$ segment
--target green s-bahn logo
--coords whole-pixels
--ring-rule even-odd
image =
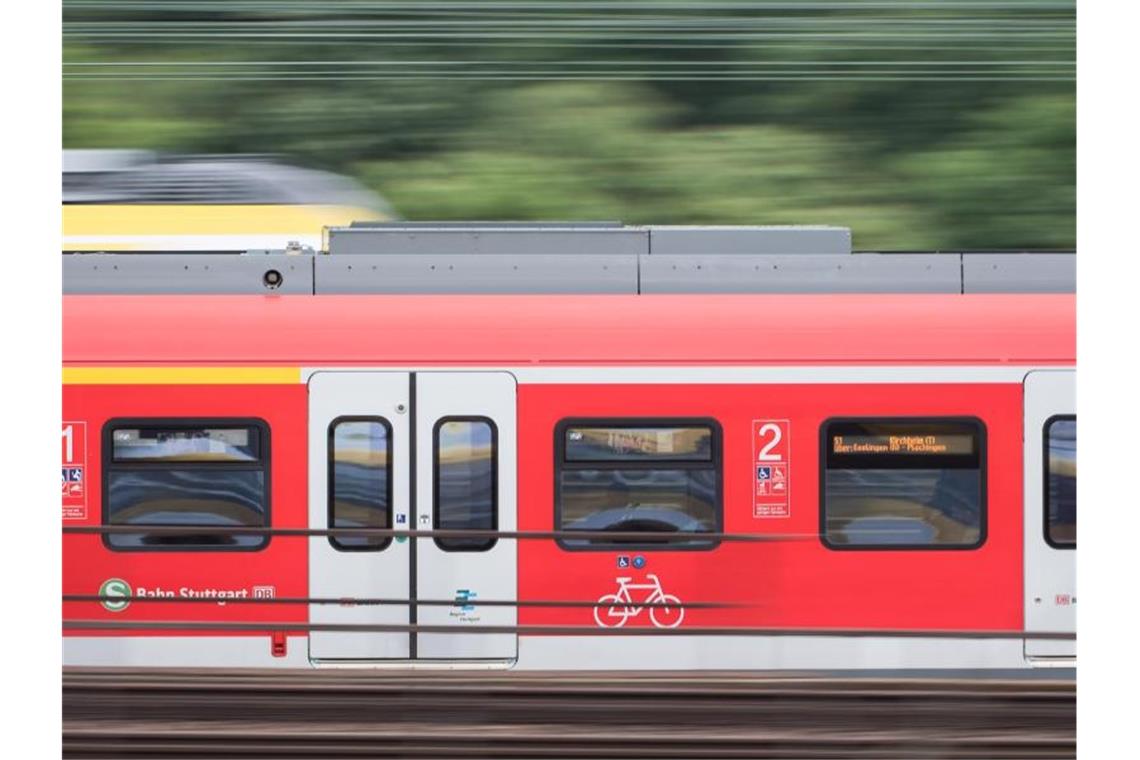
[[[132,589],[126,581],[116,578],[111,578],[103,582],[98,593],[100,597],[118,597],[118,599],[112,598],[102,599],[101,604],[107,610],[113,612],[121,612],[129,606]]]

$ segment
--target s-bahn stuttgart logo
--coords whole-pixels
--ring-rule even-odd
[[[276,597],[276,587],[272,585],[258,584],[248,588],[226,588],[182,586],[176,589],[159,585],[133,587],[124,580],[117,578],[111,578],[104,581],[100,587],[98,595],[105,598],[100,600],[101,605],[110,612],[120,612],[128,608],[132,599],[207,599],[215,602],[219,606],[225,607],[227,600],[246,599],[272,599]]]
[[[684,617],[684,611],[681,600],[675,596],[664,592],[660,579],[656,574],[646,573],[644,582],[635,583],[631,577],[619,577],[615,579],[618,585],[616,592],[604,595],[598,599],[598,605],[594,609],[594,617],[600,627],[621,627],[631,619],[637,619],[646,609],[652,624],[659,628],[674,628],[680,625]]]
[[[112,597],[103,599],[100,604],[107,610],[113,612],[121,612],[129,606],[132,593],[131,587],[126,581],[116,578],[112,578],[104,581],[99,589],[98,596],[103,597]]]

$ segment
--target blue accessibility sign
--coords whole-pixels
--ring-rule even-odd
[[[617,568],[628,568],[630,565],[630,557],[627,555],[617,555]]]
[[[771,478],[772,472],[772,468],[769,466],[761,466],[757,468],[757,480],[767,480]]]

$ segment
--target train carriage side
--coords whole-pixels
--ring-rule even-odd
[[[341,664],[543,668],[972,669],[1074,664],[1075,444],[1073,300],[1072,296],[1007,296],[215,297],[64,297],[64,655],[68,665],[324,666]],[[286,533],[360,527],[439,532],[423,537]]]

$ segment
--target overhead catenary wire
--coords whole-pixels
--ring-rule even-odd
[[[366,61],[260,61],[234,62],[219,61],[176,63],[151,61],[65,64],[66,79],[172,80],[209,80],[218,78],[249,81],[329,79],[334,81],[431,78],[531,79],[667,79],[705,81],[777,80],[802,79],[812,81],[842,78],[861,80],[902,79],[928,81],[963,79],[1049,78],[1064,79],[1073,77],[1072,67],[1046,61],[914,61],[717,61],[663,61],[579,60],[556,62],[483,62],[476,60],[423,60],[393,61],[372,60]],[[900,69],[912,69],[899,75]]]
[[[1070,82],[1075,80],[1075,4],[1069,0],[964,0],[955,4],[918,0],[780,0],[684,2],[677,0],[581,0],[502,0],[481,4],[395,0],[235,0],[226,3],[215,0],[66,0],[62,33],[67,47],[62,78],[73,84],[108,82],[251,82],[483,80],[487,81],[806,82]],[[246,60],[250,51],[283,48],[298,51],[311,47],[314,52],[286,60]],[[364,61],[326,60],[329,47],[359,53]],[[569,51],[611,50],[603,61],[586,61]],[[634,60],[613,60],[622,51],[660,51]],[[702,49],[725,60],[683,60]],[[869,49],[882,53],[873,61],[858,60]],[[425,60],[424,49],[437,51],[440,60]],[[652,60],[674,51],[678,60]],[[84,60],[94,50],[103,60]],[[452,50],[462,50],[455,60],[447,60]],[[210,61],[196,60],[207,50]],[[164,58],[147,57],[160,49]]]
[[[309,81],[313,78],[335,81],[411,79],[725,81],[1071,81],[1075,79],[1075,3],[1064,0],[967,0],[953,4],[904,0],[705,2],[583,0],[579,3],[514,0],[479,4],[396,2],[381,0],[329,0],[234,1],[70,0],[64,3],[64,41],[116,52],[110,60],[88,61],[69,55],[63,66],[65,81]],[[288,61],[225,59],[194,60],[196,50],[230,46],[243,52],[249,46],[348,46],[368,55],[364,61],[323,61],[319,55]],[[715,50],[724,61],[645,60],[563,61],[554,51],[577,48],[615,50]],[[426,60],[410,51],[416,47],[464,49],[463,60]],[[132,51],[173,49],[191,60],[138,60]],[[869,50],[904,56],[900,60],[850,61],[850,53]],[[361,75],[355,68],[384,65],[392,70]],[[779,53],[798,56],[799,60],[762,60]],[[916,51],[948,59],[916,61]],[[162,68],[140,75],[134,68]],[[873,69],[892,68],[890,77]],[[461,73],[442,70],[466,66]]]

